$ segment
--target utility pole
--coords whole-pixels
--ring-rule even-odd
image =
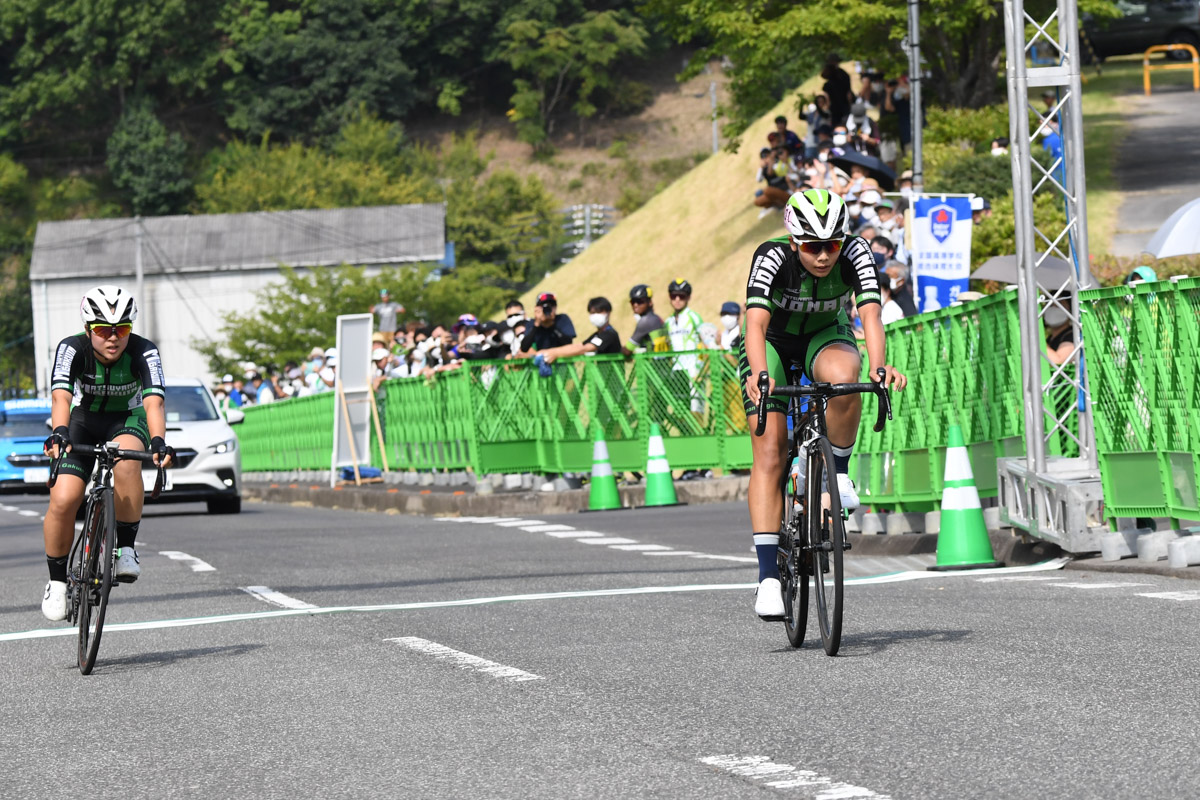
[[[910,100],[913,154],[913,193],[918,196],[923,188],[923,120],[921,86],[922,88],[918,0],[908,0],[909,79],[911,90]]]
[[[135,301],[138,305],[138,310],[142,320],[141,330],[147,338],[151,338],[148,310],[149,306],[145,293],[145,287],[143,263],[143,223],[140,215],[135,218],[135,260],[136,294]]]

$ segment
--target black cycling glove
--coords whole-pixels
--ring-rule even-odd
[[[150,452],[158,456],[160,466],[166,456],[170,456],[173,462],[175,455],[175,450],[166,444],[163,437],[152,437],[150,447]]]
[[[69,429],[67,426],[57,426],[44,443],[44,452],[49,453],[52,446],[58,445],[60,455],[64,454],[66,447],[70,446]]]

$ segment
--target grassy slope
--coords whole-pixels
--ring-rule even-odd
[[[667,284],[677,277],[685,277],[696,287],[691,306],[707,321],[716,322],[721,303],[727,300],[743,301],[750,259],[755,248],[765,239],[782,234],[781,216],[776,212],[758,220],[759,209],[752,204],[758,152],[779,113],[795,118],[794,95],[782,101],[745,131],[738,154],[722,152],[708,158],[623,221],[579,256],[536,285],[523,298],[529,310],[537,294],[548,291],[556,294],[560,310],[569,314],[581,335],[592,330],[587,321],[586,301],[600,294],[614,303],[612,322],[623,337],[631,333],[634,325],[628,303],[629,288],[643,282],[655,290],[655,311],[664,316],[671,311],[666,295]],[[800,92],[812,93],[821,81],[816,77],[800,87]]]

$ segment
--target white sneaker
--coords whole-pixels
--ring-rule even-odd
[[[853,482],[847,474],[837,473],[837,482],[840,495],[842,509],[847,512],[853,511],[858,508],[860,504],[860,500]]]
[[[114,576],[118,582],[131,583],[137,580],[141,573],[140,563],[136,551],[131,547],[118,549],[118,556],[115,563]]]
[[[774,578],[766,578],[761,581],[756,593],[755,612],[760,618],[769,621],[777,621],[785,618],[785,608],[782,596],[781,584],[779,580]]]
[[[41,606],[42,612],[46,619],[53,621],[62,621],[68,616],[67,591],[67,586],[65,582],[50,580],[47,584]]]

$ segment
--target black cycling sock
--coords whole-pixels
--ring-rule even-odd
[[[50,580],[66,583],[67,579],[67,572],[68,556],[56,557],[46,556]]]
[[[778,553],[779,534],[775,532],[765,532],[761,533],[755,532],[753,536],[759,565],[759,582],[767,578],[779,579],[778,563],[777,559]]]
[[[836,472],[840,474],[847,474],[849,461],[854,449],[854,442],[849,446],[844,448],[836,446],[831,447],[833,453]]]
[[[133,522],[125,522],[117,521],[116,528],[117,548],[134,547],[138,531],[140,524],[140,520]]]

